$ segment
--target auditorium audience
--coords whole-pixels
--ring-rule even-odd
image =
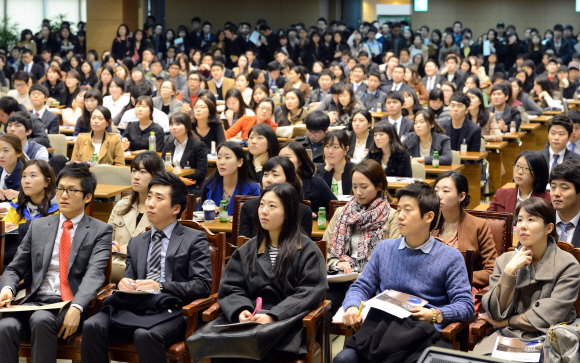
[[[103,100],[102,95],[98,89],[91,89],[84,93],[83,100],[83,113],[78,119],[75,125],[73,136],[76,136],[81,133],[87,133],[91,131],[91,126],[90,122],[91,116],[92,111],[98,106],[103,106]]]
[[[8,119],[6,126],[6,131],[19,137],[24,152],[27,160],[34,159],[39,159],[48,162],[49,160],[49,154],[46,147],[28,139],[33,130],[33,121],[30,115],[23,111],[13,112]]]
[[[234,88],[229,90],[226,94],[225,107],[224,111],[221,113],[220,118],[224,124],[224,128],[226,131],[241,118],[244,116],[255,116],[255,114],[246,104],[244,100],[243,95],[238,89]],[[243,74],[238,77],[245,77],[245,75]]]
[[[502,141],[502,134],[499,128],[494,114],[486,109],[483,96],[485,94],[478,88],[471,88],[466,93],[470,100],[470,103],[467,109],[468,112],[465,115],[466,120],[470,120],[472,121],[481,128],[481,135],[486,142],[498,142]]]
[[[171,80],[164,80],[161,84],[157,97],[153,97],[153,103],[155,108],[159,110],[168,115],[175,112],[182,111],[182,102],[176,99],[177,89],[175,82]]]

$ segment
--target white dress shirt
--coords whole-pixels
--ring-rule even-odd
[[[43,106],[40,110],[36,111],[35,109],[32,110],[32,114],[40,118],[44,117],[43,116],[43,115],[47,109],[47,106]],[[38,115],[35,114],[39,113],[38,114]]]
[[[391,89],[393,91],[399,91],[404,83],[394,84],[393,82],[393,85]]]
[[[574,225],[570,227],[567,230],[567,238],[566,242],[571,243],[572,243],[572,239],[576,228],[580,219],[580,214],[579,212],[572,220],[568,221]],[[562,233],[562,229],[560,225],[559,226],[559,222],[562,222],[558,212],[556,214],[556,230],[561,237]]]
[[[59,258],[59,252],[60,242],[63,231],[63,223],[68,219],[61,213],[60,215],[58,229],[54,245],[48,270],[38,292],[39,295],[46,295],[59,296],[61,295],[60,284]],[[71,250],[74,242],[74,235],[78,225],[84,216],[86,214],[82,213],[80,215],[70,220],[73,224],[73,226],[70,230]],[[73,304],[71,305],[77,307],[82,313],[83,309],[80,305]]]
[[[165,133],[170,133],[169,126],[169,122],[168,115],[158,109],[154,108],[152,117],[154,122],[160,125],[163,129]],[[121,129],[125,129],[128,123],[131,122],[139,121],[139,118],[136,116],[135,109],[132,109],[125,112],[118,126]]]
[[[179,143],[177,139],[174,140],[175,150],[172,158],[172,162],[173,166],[178,167],[180,167],[180,162],[183,156],[188,139],[186,138],[184,142],[183,143]]]
[[[127,105],[130,100],[130,97],[122,95],[121,94],[120,98],[116,101],[113,100],[112,95],[110,95],[103,98],[103,106],[107,108],[111,113],[111,117],[114,118],[118,115],[123,108]]]
[[[426,88],[427,92],[430,92],[434,87],[435,89],[435,84],[436,76],[431,77],[427,76],[427,83]]]
[[[388,120],[388,121],[396,127],[397,134],[399,134],[400,129],[402,121],[402,114],[397,120],[393,120],[389,115]]]
[[[554,160],[554,153],[551,147],[549,149],[549,158],[548,165],[551,172],[553,162]],[[557,162],[558,166],[560,164],[564,161],[564,157],[566,149],[563,149],[562,151],[558,153],[559,156]]]
[[[219,81],[214,78],[213,80],[214,80],[216,87],[217,88],[221,88],[224,80],[224,78],[223,76],[221,80],[219,80]]]

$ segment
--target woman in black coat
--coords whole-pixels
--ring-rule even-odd
[[[374,131],[374,141],[366,158],[374,160],[381,164],[387,177],[412,177],[411,157],[406,148],[400,140],[395,128],[389,121],[382,121],[375,124]]]
[[[299,212],[300,201],[294,188],[285,182],[271,185],[264,190],[257,213],[260,219],[256,236],[234,252],[224,271],[218,294],[218,302],[224,314],[212,324],[252,321],[262,324],[288,324],[288,331],[283,335],[270,337],[277,342],[262,360],[271,361],[276,358],[293,359],[298,357],[300,344],[290,344],[296,339],[303,340],[302,318],[319,305],[328,287],[323,253],[310,239],[300,233]],[[252,316],[258,296],[262,299],[262,309]],[[197,334],[204,334],[203,328]],[[195,333],[190,340],[195,338]]]
[[[264,165],[262,170],[263,174],[262,183],[264,188],[276,183],[287,183],[293,186],[301,199],[303,194],[300,180],[296,174],[293,163],[286,157],[277,156],[268,160]],[[255,224],[255,212],[259,206],[259,198],[245,202],[242,207],[240,215],[239,234],[248,238],[252,238],[256,236]],[[300,223],[302,230],[301,232],[311,238],[312,228],[312,216],[311,210],[305,203],[300,203]]]
[[[317,164],[315,175],[321,177],[330,188],[334,182],[338,184],[338,195],[347,195],[351,194],[352,184],[351,175],[351,171],[354,166],[348,155],[350,140],[348,136],[344,130],[334,130],[327,133],[323,143],[325,164]]]
[[[208,161],[207,156],[209,152],[205,144],[193,135],[191,120],[188,114],[181,112],[175,112],[170,116],[169,124],[171,136],[167,138],[162,156],[164,161],[168,152],[171,156],[172,166],[184,169],[194,169],[195,173],[183,177],[190,180],[193,184],[188,186],[190,194],[195,195],[196,199],[201,195],[201,189],[208,171]]]

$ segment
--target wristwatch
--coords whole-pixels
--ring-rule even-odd
[[[443,316],[439,309],[432,309],[433,315],[432,320],[432,324],[441,324],[443,321]]]
[[[164,287],[163,288],[163,283],[159,282],[159,290],[157,291],[161,292],[162,292],[162,291]]]

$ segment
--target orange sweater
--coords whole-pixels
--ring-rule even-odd
[[[242,130],[242,139],[248,139],[250,131],[255,124],[257,120],[257,116],[248,116],[246,115],[237,120],[229,129],[225,131],[226,140],[236,136]],[[275,123],[269,119],[265,122],[272,127],[275,132],[279,126]]]

